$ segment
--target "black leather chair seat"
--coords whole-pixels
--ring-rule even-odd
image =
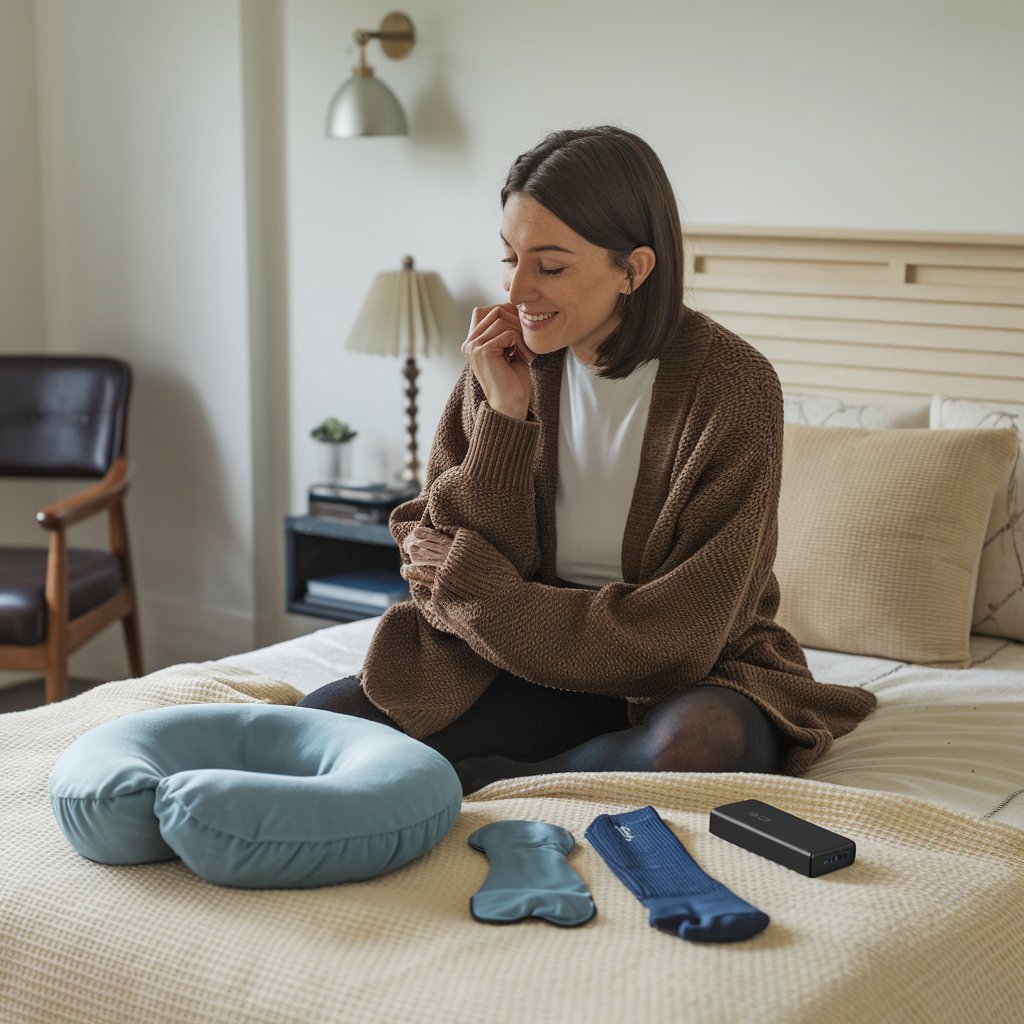
[[[46,635],[46,611],[44,585],[47,561],[46,548],[0,548],[0,644],[33,645],[44,642]],[[68,555],[70,616],[72,620],[115,595],[123,584],[121,565],[117,556],[103,550],[70,549]]]

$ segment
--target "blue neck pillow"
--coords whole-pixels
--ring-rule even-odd
[[[198,704],[144,711],[99,725],[76,740],[55,763],[50,780],[51,804],[65,837],[82,856],[104,864],[137,864],[179,857],[200,877],[219,884],[250,888],[313,887],[367,879],[400,867],[431,849],[452,827],[461,809],[461,787],[453,767],[437,751],[387,726],[317,709],[272,705]]]

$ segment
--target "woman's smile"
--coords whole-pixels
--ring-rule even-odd
[[[557,312],[540,313],[530,312],[520,309],[519,314],[520,320],[524,328],[528,330],[538,330],[542,329],[546,326],[557,316]]]

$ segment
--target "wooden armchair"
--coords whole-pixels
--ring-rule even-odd
[[[49,534],[49,547],[0,547],[0,669],[43,670],[47,702],[64,699],[68,692],[67,656],[105,627],[120,618],[123,627],[132,675],[143,673],[138,615],[124,507],[131,471],[124,451],[132,370],[125,362],[104,358],[60,356],[0,356],[0,478],[98,478],[97,482],[68,498],[48,505],[38,512],[35,519]],[[109,518],[110,551],[69,548],[67,537],[68,527],[106,510]]]

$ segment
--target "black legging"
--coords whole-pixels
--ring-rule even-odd
[[[423,740],[453,762],[467,794],[499,778],[570,771],[778,772],[793,741],[752,698],[723,685],[714,683],[690,687],[666,698],[650,709],[642,726],[629,726],[625,701],[606,697],[544,688],[502,671],[484,694],[462,717]],[[345,713],[398,726],[369,702],[355,677],[334,681],[304,698],[301,705]]]
[[[501,670],[486,691],[460,718],[423,740],[453,763],[469,758],[498,755],[525,762],[541,761],[566,751],[596,736],[629,728],[627,704],[624,700],[604,696],[559,690],[533,684]],[[306,696],[298,705],[333,711],[347,711],[343,701],[356,681],[353,676],[326,684]]]

